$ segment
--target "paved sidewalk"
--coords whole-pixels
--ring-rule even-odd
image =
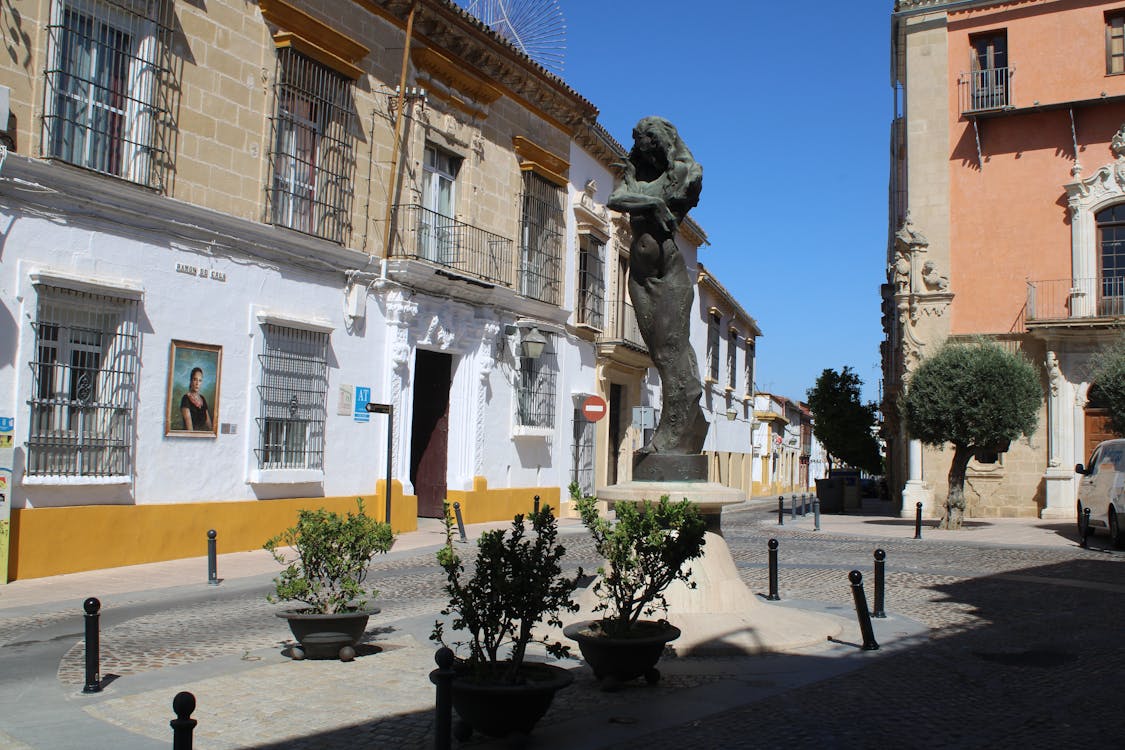
[[[854,747],[867,739],[844,739],[855,722],[858,693],[877,683],[883,701],[903,700],[904,708],[887,713],[888,726],[865,726],[862,735],[894,747],[984,747],[976,742],[942,740],[948,722],[917,715],[909,732],[901,728],[901,710],[959,693],[959,674],[977,662],[950,669],[954,654],[1005,652],[996,643],[1038,643],[1047,660],[1058,651],[1053,633],[1080,627],[1091,648],[1116,636],[1124,559],[1099,538],[1089,550],[1078,548],[1072,524],[1024,519],[970,519],[962,532],[941,532],[926,520],[922,540],[915,540],[913,520],[889,517],[889,507],[870,503],[863,514],[823,515],[817,532],[812,514],[776,520],[776,495],[729,508],[722,525],[740,574],[753,593],[764,589],[766,538],[782,540],[782,601],[768,606],[794,607],[849,617],[850,627],[836,640],[782,655],[664,658],[657,687],[638,683],[613,694],[600,692],[587,667],[575,658],[561,663],[577,675],[533,734],[528,747],[553,749],[715,747]],[[427,635],[444,601],[433,553],[445,540],[441,523],[424,521],[418,531],[400,535],[393,551],[375,562],[373,579],[383,592],[359,657],[353,663],[293,661],[284,656],[289,631],[263,597],[279,567],[264,551],[219,555],[220,586],[206,585],[206,557],[23,581],[0,587],[0,748],[166,748],[170,742],[171,698],[182,689],[197,695],[196,748],[374,748],[392,750],[432,747],[433,689],[427,678],[435,650]],[[852,568],[869,569],[875,545],[888,552],[888,618],[875,622],[879,651],[862,652],[845,572]],[[1045,692],[1106,668],[1119,669],[1099,678],[1104,686],[1121,683],[1120,658],[1086,661],[1064,648],[1064,673],[972,672],[971,685],[1025,683],[1037,703]],[[102,599],[102,693],[84,695],[81,601],[92,594]],[[590,570],[598,561],[578,521],[560,520],[569,563]],[[779,724],[764,717],[785,715],[796,697],[813,694],[819,723],[799,715]],[[976,718],[971,704],[958,731],[988,734],[1005,723],[988,714]],[[500,748],[505,743],[474,738],[466,748]],[[469,540],[504,523],[469,526]],[[1019,730],[991,746],[1016,746]],[[1019,711],[1019,697],[1010,695],[1010,711]]]

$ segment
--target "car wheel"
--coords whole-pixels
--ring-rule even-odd
[[[1109,512],[1109,525],[1110,539],[1113,546],[1119,548],[1125,546],[1125,536],[1120,526],[1116,511],[1111,508]]]

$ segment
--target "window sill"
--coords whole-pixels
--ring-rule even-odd
[[[554,435],[554,429],[550,427],[515,425],[512,432],[513,437],[521,438],[546,438]]]
[[[38,475],[32,476],[24,475],[19,483],[23,486],[115,486],[132,484],[132,477],[128,475],[91,477],[56,475]]]
[[[322,483],[324,479],[324,474],[323,470],[307,469],[252,469],[249,480],[251,484],[295,484]]]

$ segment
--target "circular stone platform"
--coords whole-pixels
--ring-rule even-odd
[[[741,579],[721,530],[719,519],[723,507],[745,501],[745,495],[740,490],[709,482],[643,482],[633,481],[598,489],[597,496],[611,507],[618,502],[654,501],[666,494],[673,502],[686,498],[696,503],[710,523],[702,558],[689,562],[695,589],[675,581],[664,594],[668,604],[667,619],[682,630],[681,638],[669,645],[681,656],[740,653],[750,654],[783,651],[823,644],[827,638],[839,635],[849,623],[841,617],[786,607],[783,602],[769,602],[749,591]],[[593,609],[598,601],[590,584],[576,599],[581,609],[575,619],[595,619]]]

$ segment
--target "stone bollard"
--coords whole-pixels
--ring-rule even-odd
[[[102,690],[100,678],[100,653],[99,622],[100,602],[97,598],[89,597],[83,604],[85,615],[85,682],[82,693],[96,693]]]
[[[778,551],[779,543],[777,539],[769,539],[768,544],[769,576],[769,594],[766,600],[775,601],[780,600],[778,589]]]
[[[874,608],[871,616],[878,618],[886,618],[884,608],[885,580],[885,562],[886,554],[884,550],[877,548],[874,552]]]
[[[216,542],[217,533],[213,528],[207,532],[208,543],[207,541],[208,553],[208,585],[217,585],[220,583],[217,572],[217,540]]]
[[[455,673],[452,667],[455,659],[453,651],[446,647],[442,647],[435,652],[435,663],[439,666],[429,674],[430,680],[436,687],[435,704],[435,735],[434,746],[435,750],[450,750],[452,742],[452,683]]]
[[[174,698],[172,704],[176,718],[170,721],[170,725],[173,730],[173,750],[192,750],[193,742],[193,731],[198,722],[190,717],[196,706],[196,699],[192,693],[184,691],[177,694]]]
[[[879,646],[875,639],[869,611],[867,607],[866,597],[864,592],[861,571],[853,570],[848,575],[851,585],[855,607],[863,639],[862,650],[877,650]]]

